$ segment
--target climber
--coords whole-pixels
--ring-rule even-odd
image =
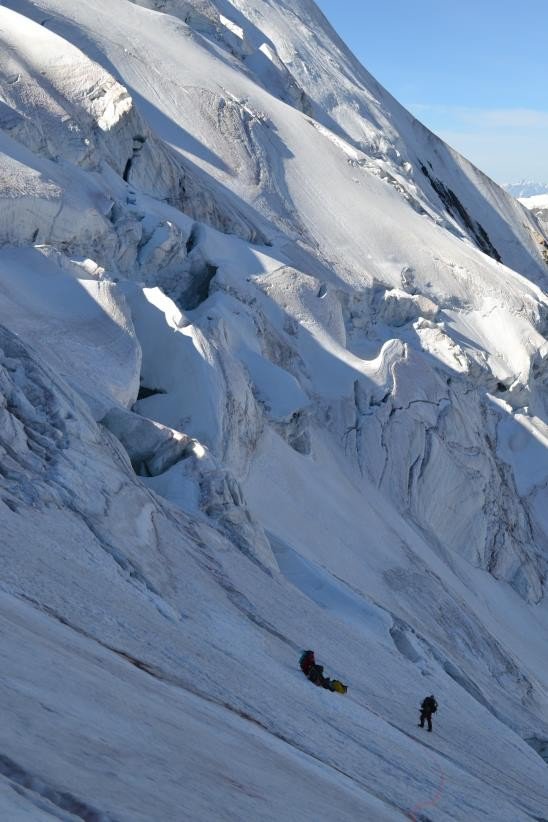
[[[428,722],[428,731],[432,733],[432,716],[437,710],[438,705],[433,694],[424,699],[421,706],[419,727],[423,728],[425,720]]]
[[[310,650],[307,650],[301,655],[300,662],[301,669],[305,675],[311,682],[319,687],[329,688],[330,684],[330,680],[323,676],[323,666],[316,664],[314,652]]]
[[[311,650],[307,650],[303,652],[300,658],[300,667],[304,674],[308,677],[311,669],[316,664],[315,661],[314,652]]]
[[[338,680],[331,680],[323,675],[324,667],[315,662],[314,652],[310,650],[306,650],[300,657],[300,666],[302,671],[312,683],[319,687],[345,694],[347,691],[347,686],[342,683]]]
[[[331,689],[331,680],[323,675],[324,666],[316,664],[310,668],[308,676],[309,680],[318,687],[322,687],[326,689]]]
[[[307,678],[316,685],[320,687],[329,688],[330,680],[323,676],[323,666],[316,664],[314,652],[310,650],[307,650],[301,655],[300,662],[301,669]]]

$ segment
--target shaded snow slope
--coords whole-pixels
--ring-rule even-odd
[[[7,819],[213,819],[408,818],[522,820],[548,818],[547,767],[542,755],[548,740],[547,602],[545,592],[548,555],[547,303],[548,237],[544,223],[410,117],[353,58],[311,1],[152,0],[66,3],[62,0],[14,0],[0,8],[0,384],[0,518],[3,533],[1,603],[7,722],[0,757],[0,805]],[[327,671],[350,684],[346,698],[312,688],[296,667],[301,648],[313,646]],[[416,705],[433,689],[441,706],[433,736],[416,729]]]

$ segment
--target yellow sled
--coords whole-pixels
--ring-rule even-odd
[[[342,694],[346,694],[348,689],[346,685],[344,685],[341,681],[334,679],[331,683],[331,690]]]

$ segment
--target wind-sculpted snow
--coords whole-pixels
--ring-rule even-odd
[[[0,505],[2,579],[0,602],[6,687],[0,769],[0,807],[6,819],[176,820],[181,819],[490,819],[499,822],[548,818],[545,751],[548,734],[547,605],[548,535],[546,227],[541,212],[527,210],[412,118],[358,63],[309,0],[98,0],[13,0],[0,9]],[[346,697],[313,688],[297,669],[302,648],[313,647],[327,672],[350,685]],[[416,728],[416,706],[433,689],[441,707],[431,736]]]

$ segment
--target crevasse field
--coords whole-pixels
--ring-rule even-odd
[[[0,705],[0,819],[10,822],[73,820],[92,822],[348,822],[445,821],[540,822],[548,820],[548,342],[548,223],[543,203],[527,209],[415,120],[357,63],[311,0],[13,0],[0,7]],[[311,686],[297,666],[304,648],[350,687],[345,697]],[[431,735],[417,727],[418,705],[432,691],[440,704]]]

